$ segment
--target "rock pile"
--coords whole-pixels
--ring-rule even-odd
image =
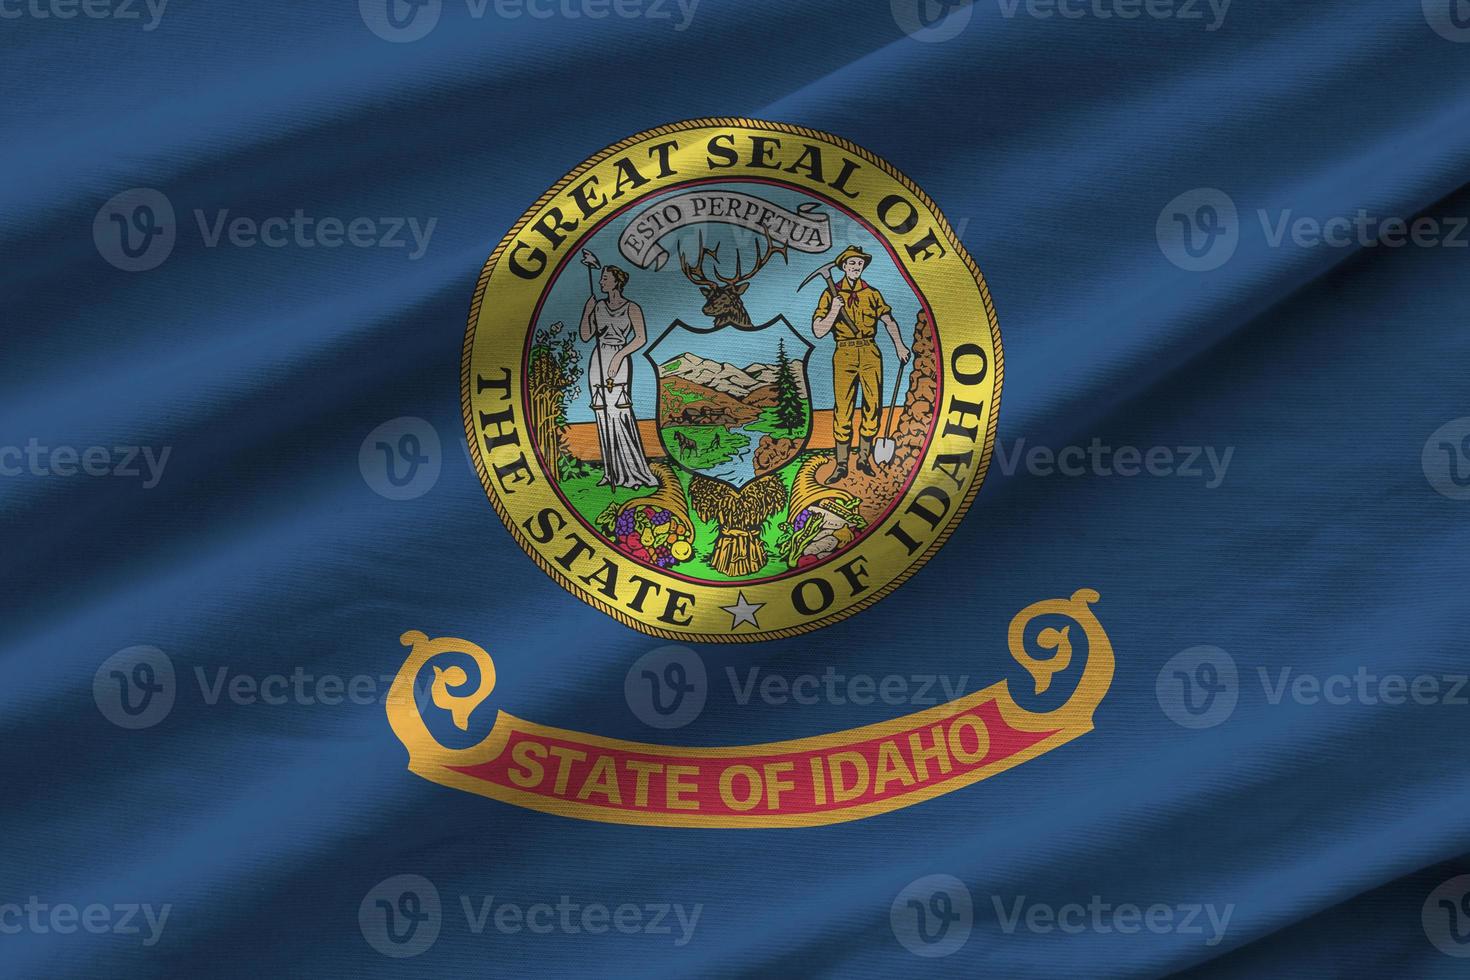
[[[915,326],[908,388],[901,411],[887,405],[879,420],[879,437],[890,434],[897,444],[894,459],[885,466],[874,465],[875,476],[869,477],[858,471],[855,445],[848,476],[837,485],[854,493],[861,499],[860,514],[871,522],[875,522],[887,508],[917,465],[934,422],[934,403],[937,385],[936,345],[932,324],[927,313],[921,309]],[[885,378],[885,398],[891,397],[892,380]],[[831,472],[829,467],[824,469],[823,476]]]

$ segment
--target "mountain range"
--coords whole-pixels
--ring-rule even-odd
[[[754,363],[741,368],[730,363],[703,358],[688,351],[664,362],[660,367],[660,377],[678,377],[744,402],[767,400],[756,393],[761,389],[769,387],[774,391],[778,367],[774,364]],[[792,360],[789,365],[800,392],[806,396],[806,383],[802,362]],[[774,404],[774,396],[769,401]]]

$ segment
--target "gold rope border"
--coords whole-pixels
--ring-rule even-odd
[[[996,439],[1004,374],[1004,359],[997,313],[983,273],[953,231],[945,214],[920,187],[881,157],[843,137],[800,125],[739,117],[704,117],[684,120],[645,130],[614,143],[576,166],[533,203],[503,237],[482,268],[470,306],[461,367],[462,417],[476,472],[490,502],[515,542],[543,571],[568,593],[639,632],[665,639],[721,643],[751,643],[802,635],[836,623],[864,610],[891,594],[928,562],[946,542],[970,508],[987,475]],[[867,161],[900,183],[936,216],[946,240],[968,268],[980,289],[994,348],[994,403],[978,473],[959,507],[926,551],[880,589],[858,601],[824,617],[794,626],[746,634],[708,634],[674,631],[650,625],[579,589],[530,546],[494,491],[474,428],[470,392],[471,359],[480,311],[490,279],[501,256],[534,215],[588,169],[623,150],[659,136],[712,127],[741,127],[823,140]],[[943,370],[940,352],[936,343],[936,369]],[[932,324],[937,339],[941,337],[938,324]]]

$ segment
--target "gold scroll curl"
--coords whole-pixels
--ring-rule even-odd
[[[449,637],[431,639],[421,631],[411,630],[402,634],[400,642],[412,650],[395,678],[387,699],[387,713],[392,731],[411,751],[410,769],[471,765],[494,758],[499,752],[505,737],[502,724],[496,724],[488,739],[470,748],[454,749],[442,745],[425,724],[415,693],[415,683],[423,668],[436,658],[450,654],[466,655],[476,664],[478,679],[471,690],[462,690],[471,682],[467,672],[457,663],[444,667],[434,666],[430,694],[434,706],[448,712],[458,729],[468,732],[470,715],[494,692],[497,673],[492,658],[482,647],[470,641]]]
[[[1035,696],[1045,694],[1051,686],[1053,678],[1071,667],[1074,653],[1072,630],[1078,627],[1086,641],[1086,662],[1074,693],[1065,703],[1052,711],[1038,712],[1021,708],[1009,694],[1001,702],[1003,708],[1021,712],[1029,719],[1028,728],[1040,722],[1062,726],[1085,725],[1090,729],[1092,715],[1110,687],[1114,672],[1114,653],[1107,634],[1091,608],[1101,597],[1094,589],[1079,589],[1068,599],[1049,599],[1036,602],[1017,613],[1010,623],[1008,641],[1009,653],[1032,678]],[[1073,621],[1064,627],[1042,627],[1034,640],[1041,651],[1049,651],[1051,656],[1040,656],[1027,650],[1026,629],[1036,618],[1059,616]]]
[[[434,669],[429,691],[433,706],[449,713],[458,729],[468,732],[472,714],[484,704],[497,684],[495,666],[487,651],[471,641],[448,637],[432,639],[416,629],[403,633],[400,641],[411,650],[389,692],[386,708],[391,728],[409,752],[409,770],[432,782],[532,809],[602,822],[671,826],[728,827],[814,826],[861,818],[909,806],[961,788],[1031,760],[1092,730],[1094,713],[1110,687],[1115,670],[1113,647],[1091,607],[1100,597],[1093,589],[1080,589],[1069,598],[1039,601],[1018,612],[1009,624],[1008,651],[1029,676],[1030,695],[1046,694],[1058,674],[1075,669],[1074,643],[1086,638],[1086,657],[1075,689],[1062,705],[1050,711],[1035,711],[1018,705],[1011,692],[1012,680],[1002,679],[985,688],[910,715],[849,730],[779,742],[699,748],[631,742],[536,724],[499,710],[485,739],[467,748],[447,748],[436,739],[423,720],[414,684],[426,666]],[[847,807],[836,805],[809,813],[672,813],[600,806],[582,800],[541,795],[467,771],[498,758],[515,735],[577,744],[590,752],[635,754],[690,765],[740,764],[755,760],[833,753],[881,739],[897,739],[974,713],[991,701],[1011,730],[1037,736],[1021,749],[982,766],[893,797]],[[1028,650],[1027,628],[1041,616],[1068,620],[1063,626],[1044,624]],[[478,675],[474,680],[458,661],[443,666],[430,662],[448,655],[470,658]]]

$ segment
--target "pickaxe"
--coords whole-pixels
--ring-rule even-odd
[[[876,440],[873,451],[874,459],[880,466],[885,466],[893,459],[896,452],[896,442],[891,437],[892,416],[889,412],[888,421],[888,432]],[[818,276],[825,276],[829,294],[837,298],[836,284],[832,278],[832,272],[841,268],[835,263],[829,262],[812,273],[798,286],[798,292]],[[837,315],[852,328],[854,326],[843,310]],[[879,386],[879,397],[881,402],[881,394],[882,382],[880,377]],[[898,382],[896,380],[894,398],[896,403]],[[876,408],[880,415],[884,412],[881,404]],[[872,411],[872,406],[865,406],[865,411]]]
[[[894,417],[889,410],[888,417],[888,430],[873,445],[873,461],[881,466],[888,466],[898,449],[898,445],[892,437],[892,426],[894,426]],[[832,273],[839,265],[830,261],[802,280],[798,292],[819,276],[825,276],[829,294],[836,299],[836,284],[832,280]],[[894,405],[898,404],[898,386],[903,375],[903,361],[897,364],[900,371],[900,379],[894,380]],[[847,319],[847,310],[838,312],[838,317],[849,326],[853,326],[853,320]],[[878,379],[879,397],[882,401],[882,379]],[[884,407],[880,403],[877,410],[882,413]]]
[[[838,298],[836,284],[833,280],[831,275],[833,271],[840,271],[838,265],[832,261],[825,264],[805,278],[798,287],[798,292],[815,279],[820,276],[825,278],[828,293],[834,299]],[[843,311],[837,315],[850,326],[854,326]]]

